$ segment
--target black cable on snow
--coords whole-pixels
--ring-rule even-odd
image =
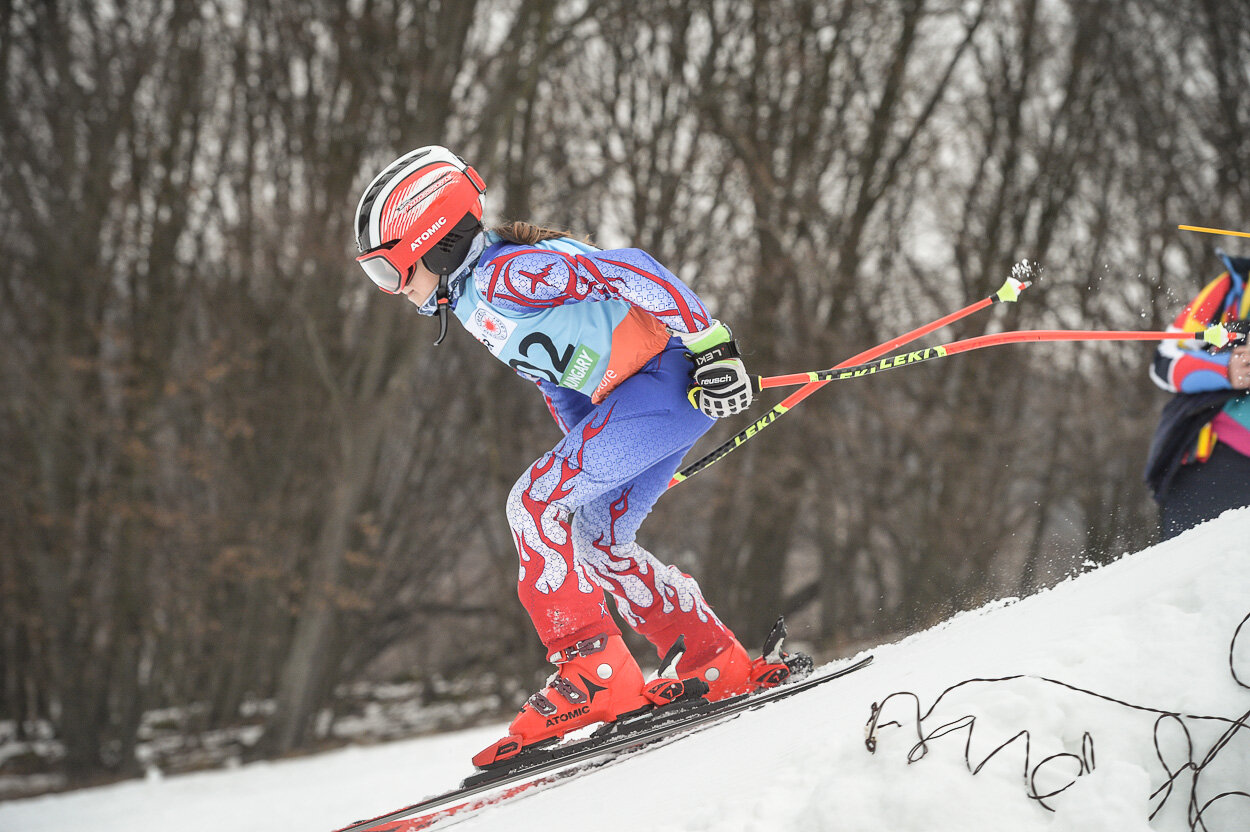
[[[946,696],[959,688],[979,684],[996,684],[1026,679],[1057,686],[1133,710],[1156,714],[1153,737],[1156,756],[1165,775],[1165,781],[1150,797],[1158,803],[1148,817],[1153,820],[1168,802],[1179,779],[1186,773],[1192,773],[1188,799],[1188,819],[1191,832],[1211,832],[1204,820],[1204,814],[1217,803],[1236,798],[1247,801],[1246,813],[1250,813],[1250,791],[1226,791],[1204,801],[1198,796],[1201,776],[1240,731],[1245,730],[1250,740],[1250,710],[1236,718],[1187,714],[1135,704],[1057,680],[1028,674],[1020,674],[1006,677],[969,679],[948,687],[924,711],[919,695],[909,691],[898,691],[873,704],[866,728],[866,747],[875,753],[879,728],[903,726],[899,721],[882,721],[883,710],[893,699],[909,698],[915,702],[915,723],[918,742],[908,751],[908,764],[917,762],[928,754],[931,741],[965,729],[964,760],[969,771],[975,776],[1000,752],[1019,741],[1024,743],[1023,777],[1028,796],[1050,811],[1055,810],[1047,801],[1071,787],[1080,776],[1091,773],[1095,767],[1094,738],[1088,731],[1083,734],[1081,753],[1065,752],[1048,756],[1031,768],[1031,738],[1028,730],[1022,730],[1000,745],[974,766],[971,751],[972,738],[977,716],[965,715],[931,729],[925,724]],[[1227,728],[1198,761],[1195,757],[1193,737],[1187,724],[1189,720],[1222,723]],[[1186,751],[1182,763],[1173,769],[1161,748],[1160,735],[1163,724],[1178,726],[1185,737]],[[1067,785],[1043,794],[1037,788],[1038,773],[1066,763],[1075,767]],[[1229,647],[1229,667],[1233,680],[1241,687],[1250,689],[1250,684],[1237,673],[1235,652],[1244,631],[1250,639],[1249,613],[1236,628]]]

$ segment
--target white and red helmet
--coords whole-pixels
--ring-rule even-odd
[[[419,260],[435,274],[448,275],[461,265],[481,224],[485,183],[475,170],[462,159],[441,146],[427,146],[413,150],[388,165],[367,187],[356,209],[355,224],[357,245],[361,253],[356,259],[373,282],[388,293],[399,293],[409,281],[414,267]]]

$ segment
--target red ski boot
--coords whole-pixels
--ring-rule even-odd
[[[621,637],[617,634],[600,636],[582,641],[552,657],[558,668],[544,690],[529,698],[509,727],[509,734],[473,757],[473,763],[481,769],[503,762],[532,747],[546,745],[570,732],[595,723],[615,721],[618,717],[670,702],[685,695],[686,687],[674,678],[660,678],[646,685],[640,669]]]
[[[741,644],[736,640],[713,659],[698,667],[683,669],[680,674],[683,679],[695,677],[706,682],[709,688],[708,699],[713,701],[777,686],[793,678],[803,678],[811,672],[813,663],[810,657],[803,653],[790,654],[781,649],[787,633],[783,619],[779,618],[765,642],[761,657],[752,661]]]

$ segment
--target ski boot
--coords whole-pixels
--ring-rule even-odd
[[[710,661],[698,667],[685,669],[680,674],[683,679],[695,678],[706,682],[709,688],[708,699],[713,701],[778,686],[791,679],[798,680],[810,674],[814,666],[812,659],[804,653],[787,653],[781,648],[787,633],[783,618],[779,618],[766,640],[761,657],[752,661],[743,647],[737,640]]]
[[[596,723],[610,723],[620,718],[643,713],[657,706],[701,696],[706,692],[706,687],[693,680],[687,682],[678,679],[673,669],[684,650],[684,640],[679,639],[662,663],[659,677],[646,684],[640,669],[620,635],[604,634],[581,642],[552,656],[558,671],[550,677],[544,690],[530,697],[510,725],[508,735],[477,754],[471,761],[480,768],[487,768],[506,762],[524,751],[553,745],[568,733]]]

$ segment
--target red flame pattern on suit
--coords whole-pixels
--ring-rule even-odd
[[[520,558],[520,568],[518,593],[547,646],[580,640],[586,631],[617,632],[603,602],[602,585],[576,556],[570,519],[572,507],[561,503],[575,493],[575,481],[581,474],[586,445],[607,427],[613,414],[610,407],[598,421],[591,419],[580,431],[575,455],[562,456],[552,451],[536,462],[514,488],[508,504],[508,516]]]
[[[603,591],[611,593],[624,620],[656,646],[659,653],[666,652],[679,635],[685,635],[690,658],[711,658],[732,641],[732,633],[715,617],[692,576],[662,562],[635,541],[636,531],[657,497],[664,491],[677,459],[656,466],[648,464],[647,441],[656,442],[650,407],[622,416],[615,402],[590,410],[553,451],[543,456],[520,479],[509,498],[508,515],[520,558],[518,593],[548,651],[552,653],[590,636],[618,631],[605,608]],[[630,476],[629,471],[639,465],[643,470]]]

